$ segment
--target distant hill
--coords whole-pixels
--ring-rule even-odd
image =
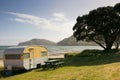
[[[18,45],[20,46],[33,45],[56,45],[56,43],[45,39],[33,39],[31,40],[19,43]]]
[[[89,46],[98,45],[93,42],[80,41],[78,42],[77,43],[76,39],[72,36],[69,37],[62,40],[57,43],[44,39],[33,39],[28,41],[22,42],[17,45],[21,46],[32,45],[52,45],[65,46]]]
[[[79,45],[83,46],[88,45],[92,46],[93,45],[98,45],[96,43],[92,42],[81,41],[77,42],[75,38],[76,37],[71,36],[67,38],[66,38],[61,41],[57,43],[57,45],[68,46],[75,46]]]

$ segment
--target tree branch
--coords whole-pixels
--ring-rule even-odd
[[[105,49],[106,47],[99,42],[93,39],[91,40],[93,41],[103,48]]]

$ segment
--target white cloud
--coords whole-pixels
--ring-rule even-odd
[[[68,21],[68,20],[64,14],[62,13],[53,13],[54,19],[56,21]]]
[[[13,16],[12,20],[19,22],[31,24],[44,29],[56,31],[69,35],[72,35],[72,28],[74,24],[74,22],[66,18],[66,16],[62,13],[53,13],[53,17],[49,19],[43,18],[40,17],[27,14],[17,13],[13,12],[9,12],[7,13],[15,16],[15,19]]]
[[[15,18],[14,20],[18,22],[20,22],[31,23],[29,20],[25,20],[20,18]],[[13,19],[12,18],[12,20],[13,20]]]
[[[20,18],[29,19],[37,19],[35,20],[40,19],[38,17],[27,14],[18,13],[12,12],[6,12],[8,13],[16,16]]]

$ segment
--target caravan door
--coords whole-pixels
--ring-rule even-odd
[[[29,50],[30,53],[29,64],[30,69],[34,68],[34,50],[35,49],[31,48]]]
[[[24,68],[27,70],[31,69],[30,68],[30,53],[25,53],[23,54],[24,62],[23,60]]]

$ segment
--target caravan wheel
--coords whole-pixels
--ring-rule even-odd
[[[37,68],[41,68],[41,64],[37,64]]]

